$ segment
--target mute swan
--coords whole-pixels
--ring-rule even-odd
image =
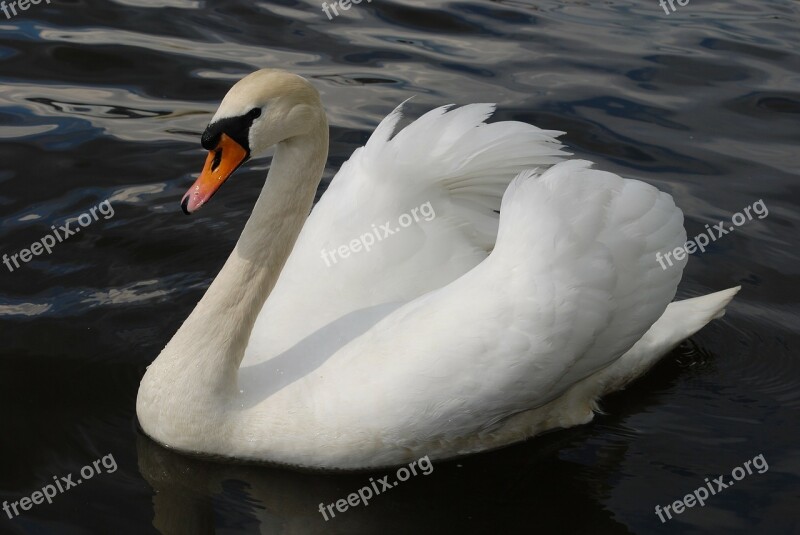
[[[267,180],[232,254],[199,303],[143,376],[137,398],[137,414],[143,431],[158,442],[182,451],[321,469],[359,469],[401,464],[423,457],[441,459],[502,446],[553,428],[590,422],[597,399],[635,379],[684,339],[719,316],[739,287],[671,304],[686,259],[664,271],[655,254],[684,244],[683,215],[670,196],[647,184],[590,168],[588,161],[567,161],[555,133],[517,122],[483,123],[495,109],[489,104],[436,108],[392,136],[400,116],[400,107],[383,120],[368,141],[345,163],[309,216],[327,156],[329,126],[318,93],[304,78],[279,70],[260,70],[243,78],[228,92],[201,139],[209,152],[203,172],[180,203],[187,214],[198,210],[245,160],[277,146]],[[411,218],[423,206],[436,217]],[[365,249],[369,233],[377,238]]]

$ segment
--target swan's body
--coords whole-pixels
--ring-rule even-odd
[[[489,104],[434,110],[391,137],[400,112],[387,116],[367,143],[344,165],[306,221],[327,155],[327,124],[317,93],[301,78],[279,71],[259,71],[239,82],[226,97],[203,139],[211,153],[205,172],[184,200],[185,211],[197,210],[248,155],[278,144],[270,174],[237,246],[195,310],[144,375],[137,400],[137,413],[144,431],[163,444],[186,451],[317,468],[363,468],[404,463],[426,455],[434,460],[502,446],[548,429],[589,422],[597,399],[636,378],[676,345],[722,312],[738,288],[671,304],[685,260],[664,271],[654,256],[685,243],[682,214],[669,196],[644,183],[590,169],[587,161],[558,162],[566,156],[552,133],[523,123],[483,123],[493,110]],[[353,251],[352,240],[369,233],[379,237],[369,251]],[[404,229],[397,224],[401,216],[430,207]],[[344,245],[351,253],[324,257]]]

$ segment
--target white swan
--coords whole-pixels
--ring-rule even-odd
[[[720,315],[739,287],[671,304],[686,259],[664,271],[654,255],[685,243],[682,214],[670,196],[645,183],[590,169],[588,161],[567,161],[554,132],[517,122],[484,123],[494,108],[486,104],[434,109],[391,137],[401,113],[396,109],[342,168],[308,217],[327,157],[328,123],[317,92],[304,78],[278,70],[261,70],[242,79],[229,91],[202,138],[210,152],[203,173],[181,202],[185,212],[197,211],[244,160],[277,146],[267,180],[232,254],[199,303],[142,378],[136,409],[143,430],[159,443],[184,451],[315,468],[357,469],[405,463],[426,455],[438,459],[499,447],[550,429],[589,422],[597,399],[635,379],[680,342]],[[369,233],[376,237],[369,251],[352,241]]]

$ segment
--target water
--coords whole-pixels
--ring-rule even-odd
[[[3,410],[0,464],[0,499],[15,501],[111,453],[117,465],[12,519],[0,512],[1,533],[688,533],[798,533],[800,362],[797,355],[797,146],[800,106],[799,5],[791,1],[723,2],[693,0],[667,16],[657,2],[390,1],[363,2],[329,21],[317,2],[80,1],[35,4],[9,21],[0,13],[1,252],[15,254],[63,223],[109,198],[115,211],[12,272],[0,264],[0,406]],[[203,164],[199,136],[223,94],[239,76],[261,67],[281,67],[309,77],[321,92],[331,120],[332,150],[321,192],[339,166],[391,109],[411,95],[410,116],[445,103],[498,102],[498,119],[514,119],[568,132],[564,139],[575,154],[595,161],[602,168],[645,180],[671,193],[684,211],[689,237],[762,199],[770,215],[746,223],[690,260],[678,296],[697,295],[739,284],[744,287],[726,315],[692,338],[631,388],[606,400],[593,424],[549,434],[503,450],[444,463],[325,523],[317,505],[337,501],[387,473],[330,475],[210,462],[167,452],[138,432],[133,406],[140,377],[201,296],[235,243],[262,183],[269,160],[252,161],[201,213],[187,219],[177,203]],[[655,511],[761,454],[770,466],[661,525]]]

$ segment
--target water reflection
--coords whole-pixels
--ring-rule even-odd
[[[556,452],[573,438],[568,431],[554,438],[539,440],[535,455],[530,448],[511,448],[479,458],[436,463],[429,476],[418,475],[371,499],[368,505],[354,507],[326,521],[319,511],[320,504],[332,504],[387,474],[393,474],[394,470],[341,474],[304,473],[275,467],[231,464],[189,457],[163,448],[139,432],[136,439],[140,473],[153,489],[154,526],[162,534],[213,533],[221,528],[233,528],[247,532],[292,534],[339,533],[356,534],[433,532],[456,533],[521,533],[531,529],[549,533],[567,529],[575,532],[628,533],[598,502],[598,498],[610,490],[604,479],[586,478],[590,471],[583,463],[561,460]],[[540,515],[565,502],[582,514],[561,519]],[[524,518],[511,518],[497,514],[505,503],[524,504],[528,512]],[[557,487],[529,485],[528,479],[543,482],[568,481],[577,477],[590,484],[581,489],[567,484]],[[601,463],[611,466],[624,458],[626,447],[620,447],[614,455],[605,455]],[[522,462],[524,450],[529,457]]]

